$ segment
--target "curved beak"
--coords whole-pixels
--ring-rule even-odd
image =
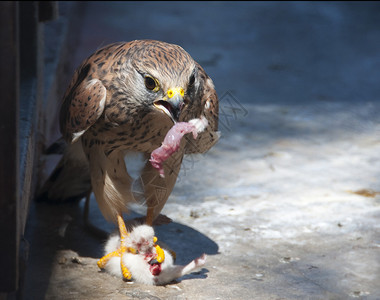
[[[154,103],[155,107],[161,110],[169,116],[175,124],[178,121],[181,111],[184,105],[184,90],[181,88],[168,89],[167,94],[164,98],[160,100],[156,100]]]

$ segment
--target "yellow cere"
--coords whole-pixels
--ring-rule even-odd
[[[182,88],[176,87],[178,88],[169,89],[167,92],[168,98],[172,98],[174,96],[178,94],[182,97],[184,96],[184,89]]]

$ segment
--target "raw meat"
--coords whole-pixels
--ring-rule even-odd
[[[175,152],[179,149],[181,140],[184,135],[188,133],[192,133],[194,139],[196,139],[198,134],[204,130],[207,127],[208,123],[207,119],[203,116],[200,118],[193,119],[188,122],[179,122],[174,125],[167,133],[161,146],[153,151],[151,154],[150,163],[151,161],[152,166],[158,170],[161,177],[165,177],[164,172],[163,163]]]

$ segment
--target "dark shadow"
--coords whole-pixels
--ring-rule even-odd
[[[199,271],[195,272],[193,272],[184,276],[179,279],[179,282],[184,280],[195,279],[204,279],[208,277],[207,274],[208,272],[209,274],[209,270],[205,268],[203,268]]]
[[[186,264],[205,253],[209,255],[213,255],[218,254],[219,246],[205,235],[188,226],[179,223],[173,222],[172,223],[155,227],[155,232],[158,240],[163,242],[167,244],[170,248],[176,252],[176,264]]]
[[[208,269],[204,268],[203,268],[199,271],[193,272],[189,274],[183,276],[170,282],[163,285],[164,286],[168,286],[177,284],[181,282],[181,281],[193,279],[204,279],[208,277],[207,274],[209,271]]]

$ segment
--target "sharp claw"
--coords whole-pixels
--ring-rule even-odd
[[[103,269],[111,258],[120,256],[120,252],[119,251],[115,251],[110,253],[109,253],[101,258],[97,263],[98,267],[101,269]]]
[[[114,257],[120,257],[120,262],[121,270],[122,274],[125,279],[129,280],[132,278],[132,274],[124,264],[123,261],[123,254],[126,252],[136,253],[136,250],[132,248],[127,248],[125,245],[125,240],[129,235],[129,234],[125,226],[125,224],[121,216],[119,214],[118,217],[118,221],[120,236],[120,248],[115,251],[108,254],[102,257],[97,263],[97,264],[100,269],[104,269],[109,260]]]
[[[132,277],[132,275],[128,269],[124,264],[122,260],[121,261],[121,270],[124,278],[128,280],[130,280]]]

